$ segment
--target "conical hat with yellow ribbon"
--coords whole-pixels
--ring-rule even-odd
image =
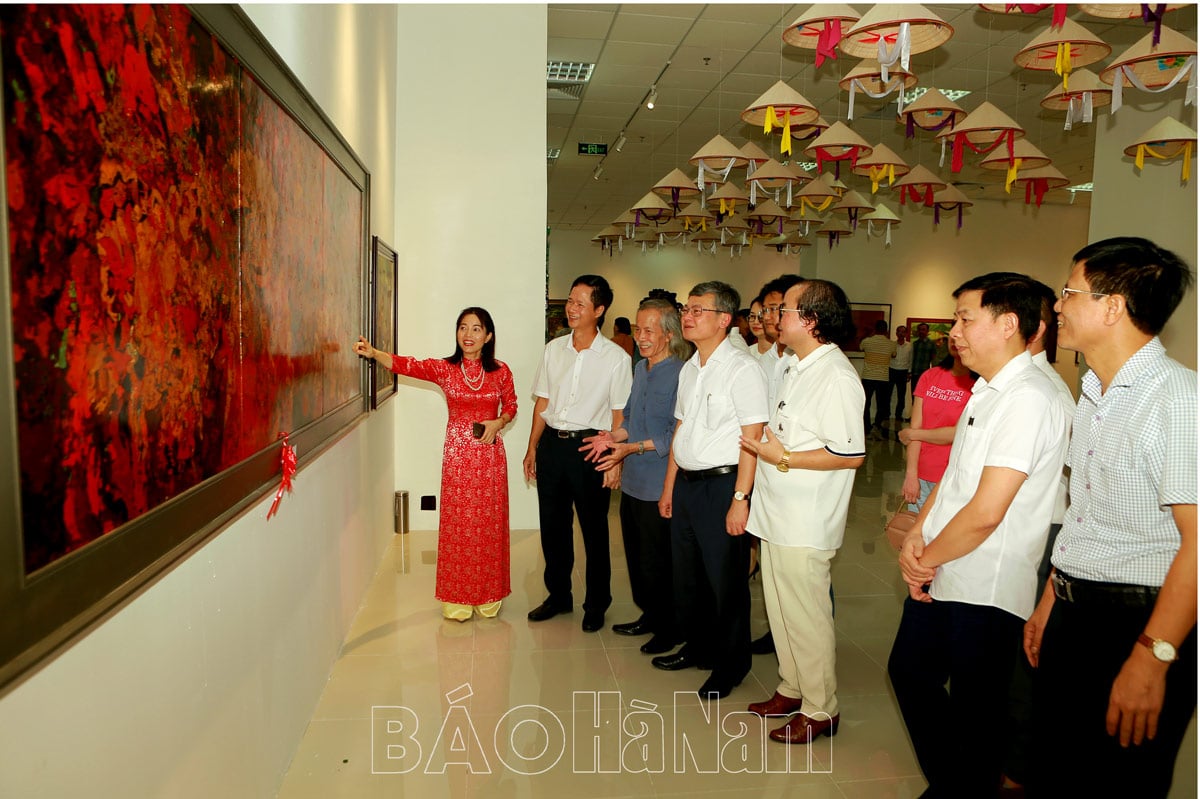
[[[1067,18],[1061,28],[1049,27],[1018,51],[1014,57],[1014,63],[1023,68],[1040,71],[1054,71],[1061,74],[1061,68],[1065,61],[1069,71],[1102,60],[1112,52],[1112,47],[1078,23]]]
[[[1112,104],[1112,87],[1103,83],[1095,73],[1088,69],[1083,68],[1072,72],[1070,78],[1069,89],[1064,89],[1061,84],[1057,84],[1041,101],[1040,105],[1049,110],[1067,110],[1072,100],[1076,99],[1085,93],[1091,92],[1093,107],[1102,107]]]
[[[1190,177],[1190,164],[1192,155],[1196,148],[1197,133],[1179,121],[1169,117],[1158,123],[1124,149],[1125,154],[1134,157],[1137,168],[1142,170],[1144,163],[1144,156],[1148,154],[1154,159],[1165,160],[1173,158],[1183,153],[1184,158],[1181,179],[1186,182]]]

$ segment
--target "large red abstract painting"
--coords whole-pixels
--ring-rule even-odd
[[[182,5],[37,5],[0,8],[4,86],[5,171],[23,552],[27,574],[37,571],[273,444],[278,433],[302,428],[360,394],[360,365],[338,348],[360,324],[365,193]]]

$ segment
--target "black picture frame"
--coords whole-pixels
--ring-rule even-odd
[[[396,288],[398,276],[398,253],[376,236],[373,239],[370,282],[371,336],[372,347],[389,353],[397,352],[397,321]],[[374,360],[370,365],[370,401],[372,410],[378,409],[384,402],[396,394],[398,389],[398,375]]]
[[[0,302],[0,608],[0,696],[132,599],[280,484],[280,445],[272,445],[35,572],[26,574],[22,546],[13,333],[10,301]],[[366,325],[370,210],[370,175],[360,159],[293,74],[240,9],[232,5],[195,5],[187,8],[197,22],[215,36],[221,46],[277,101],[361,192],[360,263],[340,266],[356,270],[360,316]],[[298,447],[301,469],[345,434],[368,411],[368,373],[362,368],[357,394],[310,423],[290,432],[290,442]],[[0,296],[12,297],[7,218],[0,220]]]
[[[887,322],[889,332],[891,329],[892,305],[883,303],[863,303],[851,302],[850,305],[855,334],[852,340],[843,348],[848,357],[861,359],[864,355],[861,349],[861,341],[865,338],[874,334],[874,325],[877,320],[882,319]]]

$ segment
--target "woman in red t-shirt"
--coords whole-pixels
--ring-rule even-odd
[[[899,438],[906,447],[906,471],[902,491],[904,499],[910,503],[910,510],[919,511],[934,487],[941,479],[947,466],[956,424],[964,409],[977,376],[963,365],[952,339],[948,339],[949,354],[941,363],[922,374],[913,392],[913,404],[910,427],[900,431]]]

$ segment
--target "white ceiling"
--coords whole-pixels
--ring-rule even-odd
[[[739,146],[750,139],[778,159],[778,140],[741,121],[740,112],[781,78],[812,102],[828,122],[846,121],[848,95],[837,83],[859,60],[842,54],[815,69],[813,50],[795,48],[782,42],[782,31],[810,5],[708,4],[637,4],[548,6],[548,59],[595,62],[595,71],[579,100],[547,99],[547,146],[563,151],[557,160],[548,164],[548,224],[555,229],[599,230],[629,208],[674,167],[694,175],[686,160],[718,132]],[[1109,109],[1097,109],[1096,121],[1063,131],[1064,113],[1043,110],[1039,102],[1061,79],[1051,72],[1025,70],[1014,65],[1015,52],[1050,26],[1050,9],[1034,15],[990,13],[973,4],[926,5],[954,28],[953,38],[939,48],[912,56],[910,68],[922,85],[973,92],[958,103],[968,112],[987,99],[1025,127],[1028,136],[1074,184],[1091,182],[1095,124],[1102,124]],[[895,100],[874,100],[859,92],[851,127],[872,145],[883,141],[911,165],[918,163],[958,182],[971,199],[1003,199],[1003,171],[982,170],[972,165],[981,158],[968,152],[967,165],[957,176],[937,166],[940,148],[929,132],[918,130],[916,140],[907,140],[895,114]],[[1072,5],[1068,16],[1114,47],[1110,57],[1087,68],[1096,72],[1151,30],[1139,20],[1118,21],[1090,16]],[[1165,24],[1195,40],[1196,6],[1168,12]],[[599,142],[611,145],[600,179],[592,179],[599,157],[577,155],[577,142]],[[657,78],[658,103],[649,111],[642,103]],[[1048,192],[1044,202],[1072,202],[1069,191]],[[842,171],[842,180],[869,193],[869,184]],[[611,147],[624,128],[628,141],[618,154]],[[1091,197],[1081,193],[1074,202],[1087,203]],[[869,5],[854,5],[863,14]],[[881,187],[880,197],[893,196]]]

